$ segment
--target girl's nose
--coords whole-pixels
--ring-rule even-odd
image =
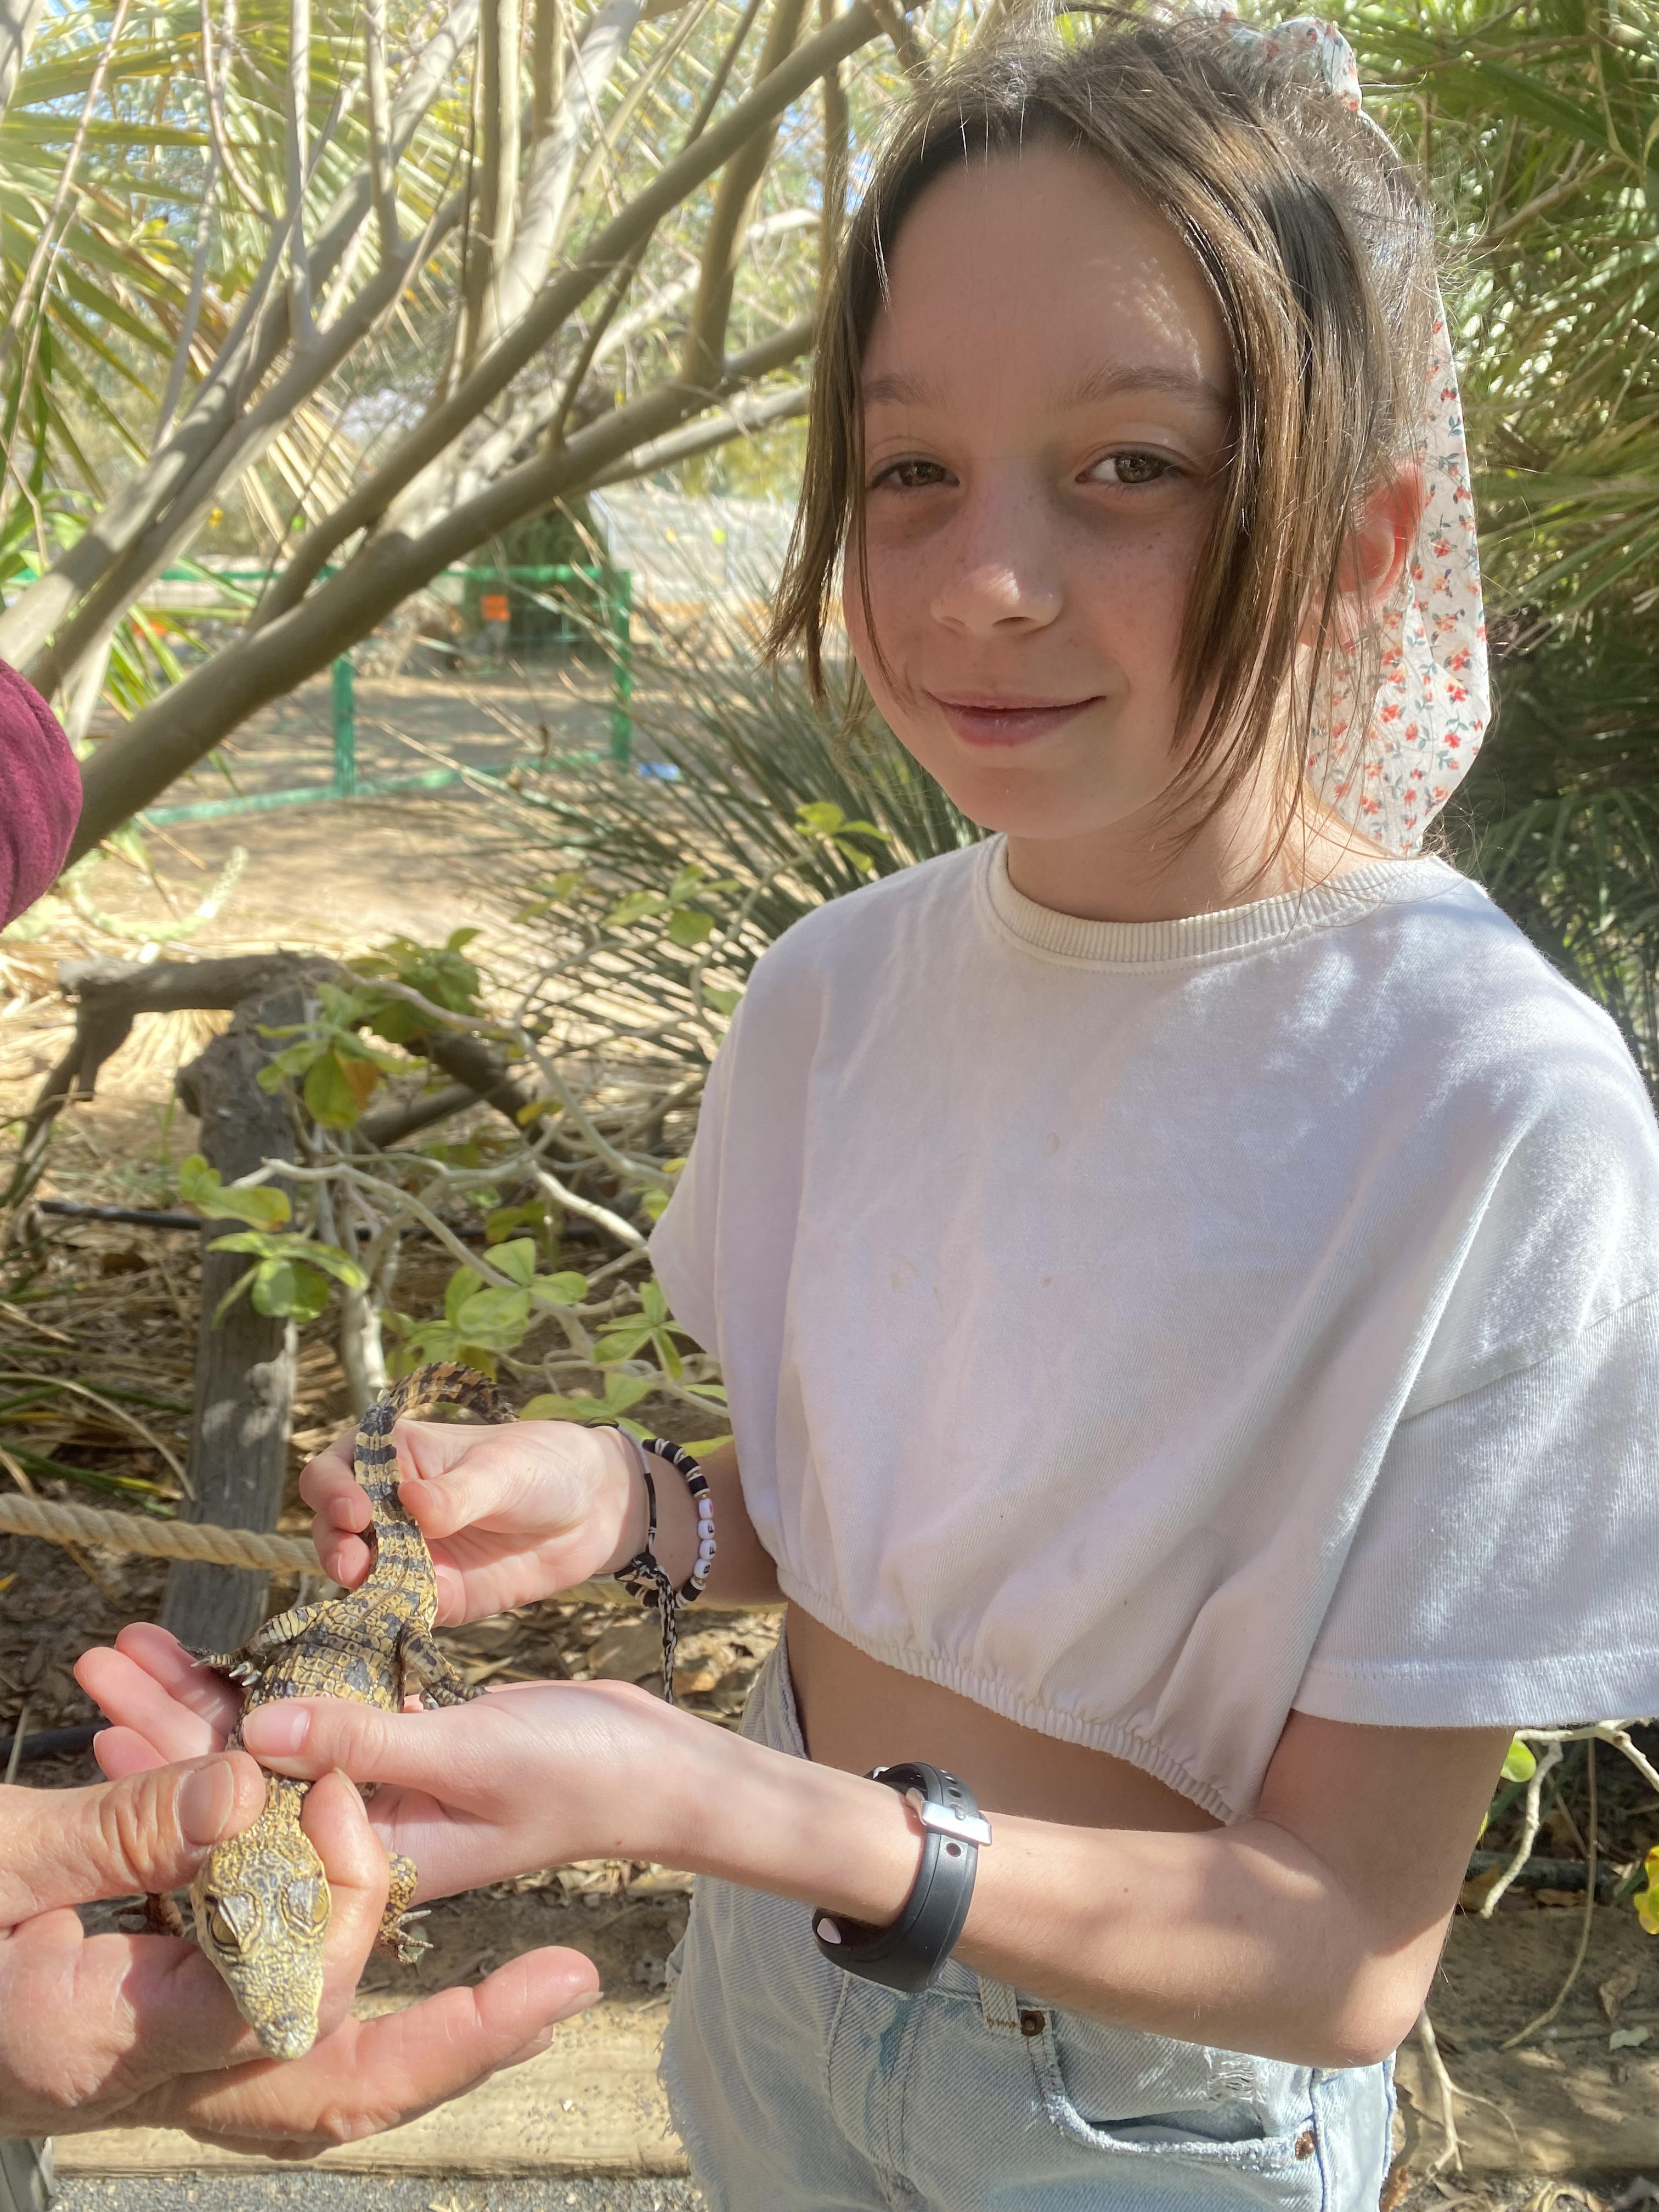
[[[1048,543],[1040,501],[988,500],[975,503],[959,516],[949,550],[947,571],[932,601],[933,617],[943,626],[969,635],[1040,629],[1054,622],[1060,613],[1063,596],[1052,545]]]

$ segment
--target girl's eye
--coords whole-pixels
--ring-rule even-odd
[[[1173,464],[1155,453],[1128,451],[1109,454],[1096,463],[1085,472],[1089,480],[1133,487],[1152,483],[1177,472]]]
[[[939,463],[915,458],[906,458],[886,466],[878,472],[874,481],[875,487],[893,486],[908,490],[931,487],[949,481],[948,471]]]

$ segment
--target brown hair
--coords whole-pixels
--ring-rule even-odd
[[[1116,15],[1073,46],[1028,33],[970,55],[942,74],[901,113],[846,235],[821,301],[803,492],[769,633],[772,653],[803,647],[815,692],[823,696],[823,638],[843,562],[851,557],[865,591],[862,357],[885,289],[887,258],[906,216],[932,182],[957,167],[1043,143],[1100,159],[1174,226],[1211,283],[1232,352],[1236,398],[1229,460],[1210,532],[1192,577],[1182,634],[1181,732],[1194,733],[1176,788],[1205,789],[1206,814],[1250,772],[1268,747],[1281,697],[1291,695],[1304,757],[1316,699],[1337,656],[1353,710],[1368,717],[1377,679],[1375,638],[1334,637],[1340,566],[1367,496],[1411,449],[1419,421],[1436,289],[1431,220],[1422,195],[1379,132],[1298,64],[1215,19],[1182,15],[1163,21]],[[1295,695],[1298,641],[1311,615],[1317,629],[1309,679]]]

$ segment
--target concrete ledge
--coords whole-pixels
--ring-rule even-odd
[[[655,2073],[666,2003],[616,2010],[602,2006],[562,2028],[547,2053],[500,2073],[473,2091],[391,2133],[330,2150],[313,2163],[319,2168],[356,2172],[459,2174],[680,2175],[688,2171],[684,2152],[668,2128],[667,2106]],[[170,2130],[111,2130],[54,2139],[56,2169],[63,2176],[155,2174],[270,2168],[292,2172],[292,2163],[246,2158]]]

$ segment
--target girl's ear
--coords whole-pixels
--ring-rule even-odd
[[[1413,461],[1404,463],[1371,493],[1345,551],[1338,572],[1338,588],[1343,596],[1357,596],[1373,606],[1385,602],[1409,558],[1428,493],[1422,467]]]

